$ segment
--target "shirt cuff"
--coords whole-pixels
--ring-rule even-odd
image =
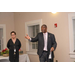
[[[28,40],[31,41],[31,38]]]

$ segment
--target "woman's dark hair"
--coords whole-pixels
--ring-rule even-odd
[[[13,31],[10,33],[12,35],[13,32],[16,36],[16,33],[17,32]]]

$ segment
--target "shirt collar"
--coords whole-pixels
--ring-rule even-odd
[[[48,32],[44,33],[42,34],[47,34]]]

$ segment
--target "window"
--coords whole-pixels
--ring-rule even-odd
[[[33,37],[33,38],[37,36],[37,35],[41,30],[42,20],[40,20],[42,19],[38,20],[27,22],[25,24],[25,34],[27,34],[31,37]],[[38,44],[38,42],[31,42],[28,40],[26,40],[26,49],[27,53],[33,54],[37,54]]]
[[[68,16],[69,28],[69,42],[70,52],[70,56],[71,58],[75,58],[75,13],[69,13]]]
[[[3,48],[3,28],[0,28],[0,52]]]
[[[35,37],[36,37],[39,32],[39,25],[34,25],[32,26],[28,26],[28,29],[29,33],[28,31],[29,36],[34,38]],[[34,50],[38,48],[38,42],[29,42],[29,50]],[[30,47],[30,45],[31,45],[31,46]]]
[[[6,46],[6,34],[5,31],[6,33],[5,25],[4,24],[0,24],[0,53]]]

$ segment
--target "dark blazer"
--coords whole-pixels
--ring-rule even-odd
[[[19,50],[21,46],[21,41],[20,43],[19,39],[16,39],[15,45],[14,43],[13,43],[12,39],[10,39],[7,44],[7,46],[9,49],[9,59],[12,63],[14,60],[14,46],[15,46],[16,50],[16,58],[15,56],[16,59],[15,60],[18,61],[19,61]]]
[[[38,40],[38,49],[37,53],[39,56],[40,58],[41,56],[43,51],[44,45],[44,40],[43,33],[41,31],[40,34],[39,32],[35,38],[31,38],[31,42],[37,42]],[[48,54],[49,56],[51,47],[55,47],[54,48],[55,51],[57,45],[54,34],[48,32],[48,40],[47,44]],[[52,58],[54,58],[54,52],[53,50],[52,53]]]

